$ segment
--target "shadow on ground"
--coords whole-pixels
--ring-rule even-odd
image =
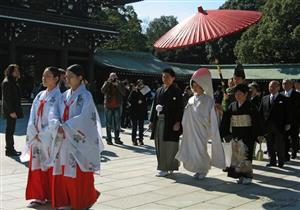
[[[114,146],[125,149],[130,150],[134,151],[133,152],[149,155],[155,155],[156,153],[155,147],[147,145],[139,146],[133,146],[122,144],[124,145],[118,145],[114,144]]]
[[[186,174],[180,173],[175,173],[167,178],[174,180],[177,183],[188,185],[201,188],[209,192],[219,192],[224,193],[235,194],[241,197],[249,199],[254,201],[259,199],[265,202],[262,206],[266,209],[276,209],[280,208],[293,207],[300,199],[300,183],[298,179],[300,171],[294,168],[286,166],[283,170],[275,168],[267,168],[263,166],[259,166],[255,165],[254,168],[260,170],[268,172],[277,173],[289,176],[295,176],[295,180],[287,180],[280,178],[276,178],[267,176],[260,174],[254,174],[254,180],[258,180],[258,183],[253,183],[249,185],[244,185],[236,184],[234,179],[230,181],[219,179],[216,177],[208,177],[203,180],[198,180],[191,176]],[[289,189],[282,189],[283,187]],[[264,201],[269,201],[267,203]]]
[[[109,151],[105,150],[101,152],[101,162],[107,162],[111,160],[110,157],[115,157],[113,158],[118,157],[119,157],[116,153]]]

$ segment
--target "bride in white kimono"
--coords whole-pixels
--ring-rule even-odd
[[[95,189],[93,173],[100,170],[100,154],[104,147],[101,138],[101,127],[99,117],[91,93],[87,90],[82,82],[84,74],[83,69],[80,65],[75,64],[67,68],[66,76],[67,82],[71,88],[63,94],[59,104],[59,109],[50,114],[52,119],[51,121],[52,127],[58,132],[53,132],[53,139],[51,163],[53,167],[53,185],[52,207],[62,209],[66,207],[74,209],[84,209],[89,207],[95,203],[100,193]]]
[[[219,134],[217,118],[214,107],[213,91],[211,78],[209,70],[205,68],[201,68],[194,73],[191,79],[190,84],[194,94],[188,101],[188,103],[185,108],[182,121],[183,131],[183,136],[179,151],[175,158],[182,162],[185,169],[195,173],[194,177],[198,179],[204,179],[212,165],[219,168],[224,169],[225,167],[225,158],[220,136]],[[208,140],[210,139],[212,143],[212,150],[211,159],[208,153],[207,148]]]
[[[55,67],[47,67],[44,72],[42,78],[43,86],[47,88],[46,90],[40,92],[35,98],[32,104],[29,121],[28,120],[27,134],[26,151],[22,153],[21,160],[23,162],[30,161],[29,166],[28,180],[26,190],[26,200],[34,199],[27,207],[36,207],[44,204],[47,200],[51,200],[51,176],[52,172],[49,168],[48,162],[50,157],[50,149],[52,140],[49,125],[49,112],[56,106],[61,95],[59,88],[57,85],[59,80],[59,70]]]

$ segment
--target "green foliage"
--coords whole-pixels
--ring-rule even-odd
[[[155,52],[155,56],[156,56],[162,60],[171,62],[190,63],[206,63],[207,61],[205,51],[205,45],[200,45],[198,46],[194,46],[181,49],[164,51],[157,51]],[[160,18],[156,18],[152,21],[150,22],[148,27],[146,31],[146,35],[148,39],[147,45],[150,50],[153,50],[153,45],[158,39],[172,28],[178,24],[177,18],[173,16],[161,16]]]
[[[211,42],[207,44],[207,57],[211,64],[212,63],[214,62],[215,58],[219,58],[218,59],[221,64],[230,64],[235,63],[236,59],[236,57],[234,51],[235,46],[237,42],[241,37],[241,35],[245,32],[243,31],[236,33],[227,37]],[[222,9],[227,9],[248,10],[258,10],[264,5],[267,0],[228,0],[219,8]],[[255,26],[250,26],[253,27]]]
[[[153,44],[164,34],[176,25],[178,24],[177,18],[173,16],[161,16],[160,18],[156,18],[150,22],[146,30],[147,44],[147,45],[149,49],[153,48]]]
[[[259,8],[265,4],[267,0],[228,0],[219,8],[222,9],[229,9],[246,10],[259,10]]]
[[[207,63],[208,61],[206,56],[206,52],[205,45],[197,45],[199,46],[194,46],[186,48],[178,49],[174,50],[170,50],[161,52],[155,52],[155,56],[156,56],[162,60],[164,61],[182,63],[188,63],[192,64]]]
[[[119,34],[116,39],[112,39],[105,43],[102,47],[105,49],[117,49],[131,51],[147,51],[146,42],[146,37],[142,34],[141,21],[137,17],[137,15],[134,10],[132,6],[122,6],[117,9],[108,9],[103,10],[104,14],[102,14],[102,18],[104,17],[107,22],[115,26]]]
[[[240,41],[238,41],[234,51],[240,61],[246,63],[295,63],[300,62],[300,12],[300,0],[268,0],[263,10],[263,18],[259,24],[255,27],[250,29],[244,33]]]

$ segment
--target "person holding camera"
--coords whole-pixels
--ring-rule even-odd
[[[121,115],[122,97],[126,94],[124,85],[120,82],[116,73],[112,72],[109,76],[108,80],[104,83],[101,89],[101,91],[104,95],[104,102],[106,121],[106,126],[107,136],[106,140],[108,145],[113,145],[112,140],[111,131],[113,128],[115,136],[115,143],[118,144],[123,144],[119,137],[121,126],[120,127]]]
[[[147,111],[146,96],[147,95],[142,93],[142,89],[145,87],[143,81],[138,79],[136,87],[135,85],[128,98],[128,101],[130,105],[130,115],[132,122],[132,141],[134,146],[138,145],[136,137],[137,135],[137,128],[139,125],[139,143],[140,145],[144,145],[143,140],[144,124],[144,120],[147,119]]]

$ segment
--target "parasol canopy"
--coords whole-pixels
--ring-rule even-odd
[[[170,30],[159,39],[155,42],[154,47],[157,49],[168,49],[181,48],[195,45],[212,40],[224,37],[231,34],[242,30],[254,24],[259,21],[262,15],[261,13],[256,11],[234,10],[205,10],[200,6],[196,14],[188,18],[181,23],[177,25]]]

